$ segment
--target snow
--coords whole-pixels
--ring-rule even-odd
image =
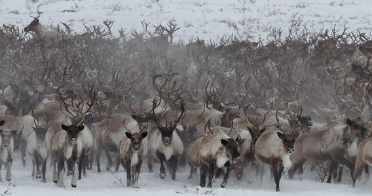
[[[81,31],[84,25],[102,24],[103,20],[111,20],[115,22],[113,27],[114,31],[123,28],[128,32],[142,29],[141,20],[152,24],[165,24],[172,19],[182,28],[176,35],[176,39],[187,40],[197,37],[204,39],[218,39],[222,37],[232,35],[242,38],[260,38],[265,39],[272,27],[286,30],[296,21],[300,21],[301,25],[305,25],[314,32],[326,28],[334,28],[341,29],[345,26],[354,31],[370,32],[372,28],[372,15],[370,11],[372,7],[372,1],[368,0],[0,0],[0,23],[13,24],[24,26],[31,21],[30,16],[36,16],[37,6],[40,5],[39,9],[42,13],[41,20],[44,24],[58,25],[61,21],[71,25],[75,31]]]
[[[137,188],[130,188],[126,187],[125,173],[122,168],[119,173],[109,172],[96,173],[95,171],[88,171],[88,176],[77,182],[78,186],[75,190],[69,186],[70,181],[70,177],[65,177],[65,188],[57,187],[51,180],[51,171],[48,167],[48,182],[44,183],[37,180],[32,179],[31,174],[30,161],[25,169],[22,167],[19,160],[16,160],[13,172],[13,181],[10,185],[5,182],[0,182],[0,196],[22,196],[30,194],[40,196],[62,196],[66,195],[93,196],[100,196],[104,195],[117,196],[127,195],[134,196],[159,196],[168,196],[181,195],[185,196],[200,195],[211,195],[216,196],[231,195],[238,196],[255,195],[259,196],[274,195],[279,195],[288,196],[293,195],[310,196],[327,194],[329,196],[337,195],[338,196],[346,195],[351,196],[356,195],[360,196],[365,195],[370,195],[371,189],[371,182],[362,182],[358,183],[357,188],[352,188],[351,183],[343,184],[327,184],[318,182],[311,177],[302,180],[289,180],[284,175],[281,185],[281,192],[277,194],[274,190],[274,182],[267,174],[264,178],[263,183],[258,180],[254,180],[254,174],[250,174],[241,181],[236,181],[232,174],[227,188],[219,188],[220,181],[219,179],[213,184],[215,188],[200,188],[198,185],[198,178],[196,174],[193,180],[187,179],[188,173],[188,168],[180,168],[176,181],[172,181],[168,175],[163,181],[159,177],[158,167],[155,167],[155,173],[148,173],[145,167],[139,179],[139,184]]]

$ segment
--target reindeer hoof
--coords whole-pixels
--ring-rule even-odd
[[[276,189],[276,192],[280,192],[280,188],[278,186]]]
[[[53,181],[56,185],[58,182],[58,180],[53,180]]]
[[[225,188],[226,186],[225,182],[224,184],[223,182],[220,186],[221,188]]]
[[[165,178],[166,174],[164,173],[160,173],[160,178],[163,179]]]
[[[77,186],[78,185],[71,184],[72,189],[73,188],[76,188]]]
[[[6,180],[6,181],[10,182],[11,180],[12,179],[7,177]]]

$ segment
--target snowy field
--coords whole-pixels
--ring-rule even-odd
[[[227,35],[234,35],[240,38],[260,38],[265,39],[272,27],[287,30],[294,20],[314,31],[326,28],[334,28],[341,29],[345,26],[352,30],[366,32],[372,32],[372,1],[368,0],[0,0],[0,23],[15,24],[24,26],[30,22],[30,16],[36,16],[37,5],[42,13],[41,23],[57,25],[62,22],[72,25],[73,29],[77,31],[83,29],[83,25],[101,24],[105,20],[115,21],[113,29],[117,30],[123,28],[128,32],[135,30],[141,30],[141,20],[154,25],[174,20],[182,29],[175,35],[177,39],[187,40],[197,37],[204,39],[217,39]]]
[[[356,188],[352,188],[351,184],[326,184],[318,182],[310,177],[303,180],[287,180],[285,176],[281,183],[281,192],[277,194],[274,190],[274,184],[269,175],[265,175],[263,183],[250,177],[246,176],[244,180],[237,182],[232,174],[227,188],[219,188],[220,180],[216,180],[212,189],[206,188],[200,188],[198,185],[198,175],[195,175],[193,180],[187,179],[188,173],[188,168],[185,169],[181,168],[176,181],[172,181],[169,177],[162,181],[158,175],[158,168],[155,168],[155,173],[149,173],[145,171],[140,178],[138,188],[126,188],[125,172],[121,169],[119,173],[104,172],[100,174],[89,170],[88,177],[84,178],[78,182],[78,188],[73,189],[69,186],[70,178],[65,176],[65,188],[57,187],[51,180],[50,169],[47,183],[43,183],[37,180],[33,180],[31,176],[31,170],[29,162],[27,167],[23,169],[18,160],[15,165],[12,183],[0,182],[0,196],[24,196],[28,195],[43,196],[57,196],[68,195],[72,196],[76,195],[83,196],[120,196],[124,195],[137,196],[168,196],[181,195],[185,196],[192,195],[206,195],[217,196],[232,195],[237,196],[256,195],[260,196],[273,195],[281,195],[288,196],[292,195],[311,196],[324,195],[331,196],[335,195],[339,196],[346,195],[350,196],[357,195],[370,195],[372,190],[372,182],[360,182]]]

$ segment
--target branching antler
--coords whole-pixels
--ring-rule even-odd
[[[174,107],[180,100],[181,102],[183,90],[182,85],[178,84],[177,80],[174,78],[179,75],[177,74],[179,73],[170,73],[168,74],[160,74],[153,76],[153,80],[152,81],[154,89],[157,91],[159,97],[165,101],[167,103]]]
[[[160,123],[159,116],[164,118],[164,115],[159,114],[157,115],[155,111],[157,107],[161,104],[161,100],[160,99],[158,103],[156,100],[157,99],[153,99],[152,113],[154,121],[155,121],[156,126],[160,129],[174,130],[179,122],[180,122],[183,117],[185,110],[184,102],[182,99],[180,105],[180,110],[181,110],[176,120],[172,122],[169,122],[167,119],[164,126]]]
[[[89,113],[97,101],[97,92],[94,86],[93,85],[82,91],[84,92],[77,92],[77,93],[72,90],[68,90],[65,94],[65,95],[61,92],[60,87],[57,91],[60,101],[61,101],[65,111],[69,114],[74,121],[78,120],[77,124],[83,121],[85,116]]]

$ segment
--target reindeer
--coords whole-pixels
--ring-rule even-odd
[[[276,111],[276,115],[277,125],[265,126],[265,131],[259,136],[255,144],[255,155],[256,159],[262,162],[271,166],[272,174],[273,174],[276,186],[276,192],[280,191],[280,181],[282,174],[284,168],[288,169],[291,167],[292,163],[290,159],[290,153],[293,149],[294,143],[295,143],[296,135],[292,134],[287,131],[283,130],[283,128],[280,124],[280,121],[278,117],[278,111]]]
[[[142,164],[143,156],[144,156],[146,151],[143,139],[147,136],[148,132],[144,131],[132,133],[128,130],[126,133],[125,131],[126,137],[127,138],[123,138],[120,143],[120,155],[121,163],[126,170],[127,174],[127,186],[135,185],[138,181],[138,179],[140,172]]]
[[[5,127],[0,130],[0,181],[2,181],[2,177],[1,170],[2,165],[5,165],[6,169],[6,179],[7,181],[11,181],[11,169],[13,160],[14,142],[14,137],[18,133],[14,130],[9,129],[9,127]],[[6,121],[4,120],[0,120],[0,126],[4,125]]]
[[[130,130],[139,132],[139,126],[136,120],[128,114],[113,114],[108,118],[102,121],[95,124],[94,126],[96,130],[96,156],[97,172],[101,172],[100,159],[103,150],[106,155],[108,163],[106,169],[109,171],[115,160],[115,167],[117,171],[119,169],[120,157],[119,158],[120,142],[122,140],[126,137],[125,132],[126,130]],[[111,154],[115,155],[114,161],[112,159]]]
[[[357,153],[356,145],[358,141],[358,135],[360,135],[367,130],[364,126],[354,120],[346,119],[346,121],[328,129],[317,131],[313,131],[300,134],[295,143],[295,149],[291,157],[293,164],[292,168],[288,172],[290,178],[292,178],[295,172],[298,168],[302,168],[302,165],[306,162],[318,163],[321,162],[329,162],[330,164],[329,175],[327,181],[329,183],[331,182],[334,171],[339,163],[344,165],[353,171],[353,163]]]
[[[46,182],[46,167],[48,156],[48,151],[46,141],[47,125],[40,125],[39,120],[35,119],[34,123],[33,132],[28,136],[27,141],[27,148],[26,148],[29,155],[31,156],[32,160],[32,177],[37,179],[42,178],[42,182]]]
[[[212,188],[212,183],[216,170],[219,169],[226,168],[226,170],[221,187],[225,187],[227,183],[230,171],[231,166],[234,160],[239,157],[239,146],[237,141],[227,135],[224,131],[222,127],[215,127],[211,128],[209,121],[204,128],[209,129],[210,135],[205,135],[199,138],[192,143],[187,153],[189,161],[190,167],[190,174],[189,178],[191,179],[197,167],[201,168],[200,169],[200,186],[205,187],[206,185],[206,177],[208,173],[208,182],[207,186]]]
[[[176,178],[176,174],[178,163],[178,159],[183,153],[184,148],[183,143],[178,134],[175,130],[177,125],[181,120],[183,116],[185,111],[184,102],[181,100],[180,108],[181,110],[176,120],[170,123],[167,118],[165,125],[160,122],[159,115],[156,115],[155,111],[159,104],[154,98],[153,103],[153,107],[152,109],[154,121],[156,125],[157,129],[150,135],[150,156],[156,156],[160,161],[160,178],[164,179],[166,175],[165,164],[167,164],[171,174],[171,177],[174,181]]]
[[[40,40],[51,39],[60,39],[59,35],[60,31],[57,30],[59,29],[52,29],[54,30],[49,29],[45,26],[40,23],[40,15],[36,16],[38,17],[33,17],[34,19],[22,30],[27,33],[31,32],[35,34],[36,38]],[[62,23],[65,28],[66,26],[67,32],[70,32],[70,28],[67,24],[63,23]]]
[[[363,169],[367,167],[365,166],[372,166],[372,151],[371,153],[372,145],[372,138],[370,137],[366,137],[368,138],[363,139],[359,142],[357,154],[354,165],[352,176],[353,183],[353,187],[355,187],[357,179],[361,176]]]
[[[58,183],[61,187],[64,184],[63,179],[65,167],[65,161],[67,164],[68,174],[71,173],[72,177],[71,182],[71,186],[76,189],[77,183],[76,167],[78,167],[79,179],[81,179],[81,174],[85,171],[87,164],[87,158],[93,147],[93,137],[91,132],[84,124],[84,117],[91,109],[94,106],[97,94],[92,86],[87,93],[90,101],[85,101],[85,97],[73,94],[65,98],[61,93],[60,95],[64,108],[71,116],[72,125],[66,125],[62,123],[59,128],[52,137],[51,148],[50,150],[53,155],[54,178],[54,182]],[[75,100],[76,96],[80,100]],[[58,163],[58,168],[56,171],[56,166]]]

